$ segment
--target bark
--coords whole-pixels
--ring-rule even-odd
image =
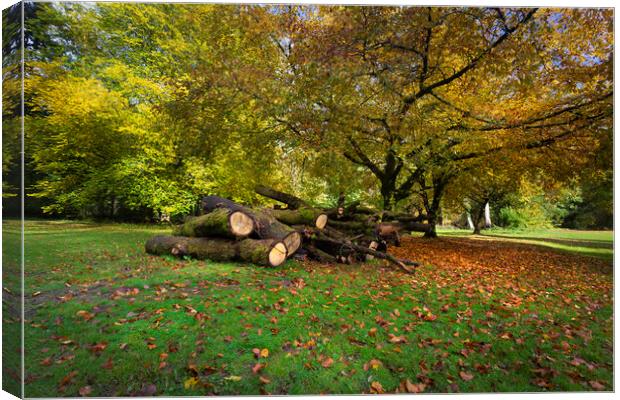
[[[389,261],[403,271],[410,274],[416,272],[406,266],[419,266],[418,263],[405,260],[398,259],[394,257],[387,253],[379,252],[363,246],[357,245],[353,243],[348,243],[342,242],[329,238],[324,235],[321,235],[321,239],[325,241],[330,241],[334,244],[349,248],[358,252],[371,255],[377,258],[384,259]]]
[[[173,233],[176,235],[192,237],[215,237],[238,238],[246,237],[251,234],[254,229],[254,224],[253,220],[249,215],[242,211],[232,211],[221,207],[201,216],[188,218],[185,223],[175,228]]]
[[[323,229],[328,221],[328,217],[326,213],[312,208],[303,207],[296,210],[270,210],[269,213],[279,221],[287,225],[308,225],[313,226],[319,229]]]
[[[336,207],[337,209],[342,208],[344,209],[345,204],[346,196],[344,192],[340,192]]]
[[[271,199],[279,201],[288,205],[289,209],[297,209],[303,207],[308,207],[307,203],[301,199],[293,195],[278,191],[272,188],[261,185],[255,186],[255,192]]]
[[[384,229],[391,227],[399,231],[403,230],[408,231],[421,232],[426,233],[434,229],[431,224],[415,222],[414,221],[408,222],[404,222],[396,221],[394,222],[384,222],[378,225],[384,227]]]
[[[487,203],[488,205],[488,200],[484,200],[484,201],[478,204],[478,208],[474,217],[474,229],[473,234],[480,234],[482,228],[484,224],[484,217],[486,206]]]
[[[492,226],[491,215],[490,208],[490,204],[488,200],[485,205],[485,228],[491,228]]]
[[[199,259],[208,259],[214,261],[239,261],[275,267],[283,263],[286,259],[286,248],[283,242],[273,239],[258,240],[248,239],[237,241],[224,239],[202,238],[175,236],[155,236],[147,241],[145,245],[147,253],[158,255],[190,256]]]
[[[304,247],[312,258],[322,263],[335,263],[338,261],[336,257],[323,251],[312,245],[308,244],[309,245],[304,245]]]
[[[247,208],[242,206],[227,199],[216,196],[208,196],[203,198],[201,202],[203,211],[209,212],[219,208],[224,208],[233,211],[241,211],[250,216],[254,222],[254,231],[253,236],[262,239],[274,239],[281,240],[286,245],[289,256],[295,253],[299,248],[301,244],[301,235],[294,229],[278,221],[271,215],[267,213]]]
[[[329,220],[327,224],[328,227],[349,233],[362,234],[372,235],[374,230],[374,223],[370,224],[365,222],[357,221],[337,221]]]
[[[474,229],[474,225],[473,221],[469,212],[467,212],[467,222],[469,229]]]

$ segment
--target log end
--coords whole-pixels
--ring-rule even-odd
[[[283,242],[276,242],[271,249],[268,256],[270,265],[276,267],[282,264],[286,260],[287,254],[287,248]]]
[[[251,217],[244,213],[240,211],[235,211],[230,214],[229,219],[230,228],[232,233],[236,236],[241,237],[245,237],[252,233],[254,229],[254,223]]]
[[[291,256],[292,255],[298,250],[301,245],[302,238],[301,237],[300,233],[295,231],[291,233],[282,239],[286,247],[287,251],[287,256]]]
[[[321,214],[316,218],[315,225],[318,229],[322,229],[326,226],[328,219],[328,218],[327,214]]]

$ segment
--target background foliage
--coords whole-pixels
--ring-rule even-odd
[[[612,10],[379,7],[334,7],[92,3],[25,3],[25,110],[28,210],[32,214],[139,220],[155,220],[192,213],[199,195],[216,194],[254,205],[263,201],[252,190],[258,182],[300,195],[315,204],[332,205],[342,191],[350,201],[361,200],[368,205],[427,213],[433,224],[442,217],[475,211],[489,201],[496,223],[513,227],[555,225],[580,228],[610,227],[612,207],[611,52],[613,45]],[[5,30],[3,48],[3,191],[8,212],[19,181],[19,29],[12,25],[19,10],[14,7],[3,12]]]

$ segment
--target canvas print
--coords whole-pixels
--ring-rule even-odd
[[[3,390],[19,397],[69,397],[582,392],[613,391],[613,8],[478,7],[456,6],[71,2],[19,2],[3,10],[2,203]]]

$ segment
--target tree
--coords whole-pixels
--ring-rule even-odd
[[[284,13],[290,21],[287,31],[280,32],[279,41],[288,44],[281,54],[290,66],[279,82],[290,87],[279,107],[272,110],[277,120],[298,138],[308,143],[327,143],[353,163],[361,166],[374,175],[380,188],[384,209],[390,209],[416,191],[423,197],[430,223],[435,224],[442,197],[448,184],[467,168],[471,160],[496,154],[508,157],[523,151],[547,148],[561,142],[569,144],[597,134],[611,124],[611,22],[609,10],[560,10],[468,8],[360,7],[318,7]]]

